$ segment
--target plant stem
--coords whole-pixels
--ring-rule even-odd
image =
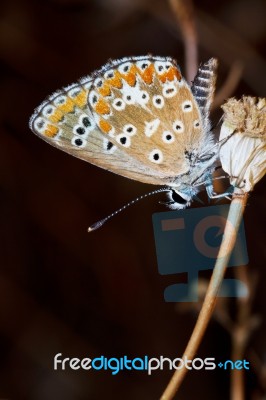
[[[197,351],[207,327],[212,315],[215,305],[217,299],[217,295],[221,285],[231,253],[234,247],[239,227],[247,201],[248,193],[241,194],[235,191],[233,195],[225,227],[223,238],[212,275],[203,304],[193,331],[182,358],[193,359]],[[160,400],[171,400],[174,396],[179,388],[188,371],[185,367],[175,371]]]
[[[186,78],[188,82],[191,82],[194,78],[197,72],[198,66],[198,60],[197,37],[197,33],[195,19],[195,12],[193,2],[192,0],[169,0],[170,6],[175,16],[183,37],[185,52],[185,62]]]

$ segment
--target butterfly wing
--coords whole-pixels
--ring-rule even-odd
[[[30,129],[37,135],[50,144],[76,157],[91,163],[95,165],[123,176],[143,182],[153,184],[165,184],[165,176],[161,176],[151,169],[147,168],[132,157],[129,156],[123,149],[119,149],[96,125],[95,121],[87,104],[87,98],[93,80],[89,77],[85,77],[79,83],[71,85],[58,91],[46,99],[35,111],[30,120]]]
[[[204,133],[201,114],[197,103],[194,98],[190,88],[182,77],[175,61],[170,58],[154,57],[137,57],[119,60],[106,65],[98,72],[89,94],[88,103],[98,128],[109,137],[119,148],[123,149],[142,164],[168,177],[168,183],[173,181],[179,175],[189,172],[190,164],[190,153],[199,154],[204,146]]]
[[[214,95],[217,74],[216,72],[218,64],[217,59],[212,58],[205,63],[201,64],[198,70],[191,87],[192,92],[197,102],[202,115],[203,123],[206,130],[209,129],[209,117],[210,107],[212,103]]]
[[[109,63],[91,77],[82,78],[78,83],[71,85],[52,95],[36,110],[30,121],[30,127],[37,135],[56,147],[79,158],[123,176],[147,183],[163,185],[173,185],[176,177],[189,172],[190,158],[191,153],[200,153],[204,144],[203,120],[198,106],[189,87],[182,77],[174,59],[147,56],[122,59]]]

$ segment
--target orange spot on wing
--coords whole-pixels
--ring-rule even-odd
[[[55,111],[49,118],[50,121],[56,123],[58,122],[63,118],[64,114],[57,108]]]
[[[107,102],[106,102],[102,99],[100,99],[97,103],[95,107],[95,111],[100,114],[110,114],[110,108]]]
[[[115,71],[114,76],[115,77],[106,79],[102,87],[98,89],[98,91],[103,97],[110,96],[111,94],[111,89],[114,88],[121,89],[123,85],[122,82],[121,77],[121,73],[120,75],[119,71]]]
[[[77,95],[77,97],[72,100],[75,102],[76,106],[77,105],[82,108],[83,107],[87,104],[87,91],[83,90]]]
[[[107,84],[109,83],[106,83],[98,90],[100,94],[104,97],[112,95],[111,94],[111,89],[109,85]]]
[[[173,67],[170,67],[168,71],[158,76],[160,80],[164,83],[168,80],[170,81],[174,80],[175,77],[180,81],[182,77],[180,72],[177,68]]]
[[[114,76],[113,78],[108,79],[106,83],[110,86],[113,87],[120,89],[122,88],[122,84],[121,75],[119,72],[120,71],[115,71]]]
[[[138,68],[134,65],[132,65],[129,72],[126,74],[121,74],[121,75],[126,82],[131,86],[135,86],[136,82],[136,74],[140,72]]]
[[[75,104],[73,103],[72,99],[68,98],[67,97],[67,101],[63,104],[59,106],[58,105],[58,109],[65,113],[68,113],[73,112]]]
[[[108,123],[108,122],[104,120],[100,120],[99,122],[99,126],[101,130],[105,133],[107,133],[112,129],[112,125]]]
[[[150,84],[153,82],[154,70],[154,66],[155,65],[151,64],[142,72],[140,72],[140,74],[145,83]]]
[[[58,133],[59,132],[59,128],[53,125],[51,125],[49,124],[44,132],[44,135],[50,138],[54,138]]]

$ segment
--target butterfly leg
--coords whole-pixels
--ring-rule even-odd
[[[206,187],[206,191],[208,195],[209,198],[212,199],[226,198],[230,200],[231,200],[231,197],[228,196],[232,196],[233,188],[234,187],[229,187],[229,188],[226,192],[219,194],[217,194],[214,190],[211,178],[207,178],[205,183]]]

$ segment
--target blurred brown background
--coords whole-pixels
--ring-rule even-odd
[[[184,68],[184,47],[179,27],[167,1],[159,0],[2,0],[0,7],[0,27],[1,95],[0,106],[1,142],[1,198],[0,333],[0,399],[61,400],[110,399],[158,399],[171,375],[170,371],[156,372],[150,376],[143,372],[121,372],[115,376],[108,372],[53,371],[53,356],[60,351],[66,357],[124,356],[135,357],[147,355],[154,357],[162,355],[173,358],[180,357],[195,323],[199,304],[182,307],[163,301],[164,288],[187,277],[162,276],[158,274],[151,218],[152,213],[167,210],[158,201],[158,197],[147,199],[128,209],[93,234],[86,234],[88,225],[105,216],[128,201],[154,188],[119,177],[74,158],[50,146],[33,135],[28,128],[28,120],[34,109],[46,96],[98,68],[110,58],[151,53],[156,55],[173,56]],[[221,1],[195,1],[200,62],[216,55],[220,61],[218,89],[222,88],[232,65],[243,65],[243,71],[231,95],[239,96],[243,94],[265,96],[266,1],[262,0],[227,0]],[[247,279],[258,278],[251,310],[252,315],[260,315],[262,322],[250,336],[245,355],[251,362],[251,370],[245,374],[246,399],[259,400],[265,399],[263,372],[266,360],[265,291],[266,280],[265,217],[265,180],[258,184],[250,199],[245,215],[246,234],[250,261]],[[229,399],[230,376],[228,371],[194,371],[186,378],[177,399]],[[217,319],[213,319],[199,351],[199,357],[231,358],[230,335]],[[234,321],[238,310],[233,301],[223,306]],[[212,116],[214,123],[220,119],[221,111],[217,108]]]

